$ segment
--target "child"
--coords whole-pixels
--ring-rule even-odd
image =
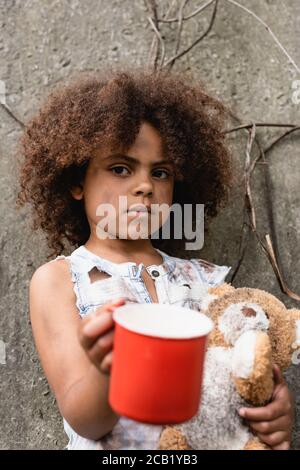
[[[185,259],[170,255],[186,241],[184,235],[181,240],[155,238],[148,225],[155,204],[204,204],[206,224],[225,203],[232,180],[230,157],[221,131],[226,115],[226,107],[205,93],[203,85],[191,83],[190,78],[136,69],[132,71],[107,71],[86,76],[57,89],[27,126],[21,140],[20,153],[23,157],[18,204],[30,203],[33,208],[33,229],[41,228],[45,233],[54,258],[37,269],[30,282],[30,313],[35,343],[48,381],[55,395],[69,440],[68,449],[155,449],[163,426],[145,424],[117,415],[108,404],[109,376],[113,358],[112,348],[114,335],[112,312],[125,302],[149,302],[170,303],[201,310],[201,299],[193,287],[204,283],[212,286],[222,283],[230,269],[197,258]],[[280,376],[273,401],[263,408],[244,409],[244,416],[263,441],[277,449],[289,448],[292,423],[292,401],[284,380]],[[126,214],[128,226],[133,220],[146,221],[147,237],[120,236],[121,212],[113,218],[118,227],[114,230],[109,224],[104,227],[107,237],[99,236],[97,206],[109,203],[117,212],[120,208],[120,196],[127,196]],[[148,210],[144,215],[127,210],[138,203]],[[61,255],[65,241],[76,247],[68,256]],[[165,221],[160,219],[160,229]]]

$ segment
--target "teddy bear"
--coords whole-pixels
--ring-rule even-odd
[[[164,425],[159,439],[158,450],[266,450],[270,448],[255,436],[237,412],[242,407],[266,405],[271,399],[274,387],[273,372],[274,362],[283,370],[293,362],[300,349],[300,309],[287,309],[284,304],[271,294],[263,290],[252,288],[234,288],[229,282],[219,286],[208,288],[201,305],[201,313],[205,313],[214,322],[214,327],[208,338],[205,360],[200,404],[197,414],[183,423]]]

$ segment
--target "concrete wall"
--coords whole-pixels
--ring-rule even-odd
[[[78,0],[42,2],[35,0],[7,0],[0,2],[0,79],[6,83],[7,103],[21,119],[26,119],[35,112],[43,98],[55,84],[77,70],[96,69],[116,61],[132,64],[144,64],[153,34],[147,24],[145,8],[142,0],[90,0],[84,3]],[[21,130],[4,110],[0,108],[0,271],[1,285],[0,339],[6,343],[6,364],[0,364],[0,449],[62,449],[67,443],[59,413],[40,366],[34,347],[28,314],[28,283],[35,269],[46,261],[47,248],[42,234],[32,234],[28,227],[28,208],[16,213],[14,206],[17,184],[13,151]],[[299,76],[264,28],[246,13],[223,0],[220,6],[213,30],[198,47],[176,64],[175,69],[190,70],[208,83],[210,91],[231,104],[244,120],[300,123],[300,106],[292,102],[292,82]],[[299,277],[300,273],[299,162],[299,136],[295,133],[276,148],[269,156],[269,165],[276,230],[286,280],[292,290],[300,292]],[[242,186],[236,188],[229,205],[215,221],[199,255],[220,264],[236,265],[241,222]],[[264,19],[278,36],[296,62],[300,64],[299,36],[300,4],[297,0],[250,0],[239,0]],[[299,307],[299,303],[289,299],[281,293],[271,267],[253,237],[248,246],[244,263],[234,283],[235,287],[245,285],[266,289],[275,294],[289,306]],[[261,231],[267,233],[269,225],[266,208],[265,176],[260,165],[254,175],[255,201]],[[186,44],[207,27],[210,15],[208,9],[199,20],[193,20],[185,27],[184,38]],[[242,166],[247,134],[231,135],[230,142],[237,168]],[[300,369],[294,366],[287,375],[290,386],[298,396],[298,406],[300,409],[299,386]],[[258,131],[265,144],[279,133],[276,129]],[[294,435],[294,446],[299,448],[300,417]],[[190,2],[192,10],[200,2]]]

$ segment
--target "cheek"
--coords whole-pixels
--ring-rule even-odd
[[[160,203],[165,203],[171,206],[172,205],[173,195],[173,184],[169,183],[171,184],[167,184],[163,187],[160,187],[157,189],[156,198]]]
[[[90,216],[98,221],[104,217],[113,221],[118,220],[119,216],[119,206],[122,213],[127,209],[126,198],[121,200],[119,196],[126,196],[125,192],[120,190],[120,185],[116,188],[111,186],[102,188],[94,191],[90,193],[89,204],[89,208],[88,206]],[[103,203],[102,210],[101,212],[101,206]]]
[[[86,185],[84,194],[85,204],[86,210],[90,217],[94,218],[99,216],[96,215],[97,210],[101,204],[113,204],[114,191],[109,190],[110,186],[105,183],[102,178],[91,178],[86,181]]]
[[[170,212],[169,210],[172,205],[173,196],[172,187],[171,185],[166,185],[163,187],[159,187],[155,194],[155,203],[162,205],[159,211],[159,218],[157,215],[156,208],[154,211],[153,226],[157,229],[166,223],[169,217]]]

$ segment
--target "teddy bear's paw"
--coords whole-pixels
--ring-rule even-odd
[[[158,447],[159,450],[192,450],[190,446],[189,446],[185,437],[180,431],[170,426],[166,426],[168,427],[164,428],[160,436]]]
[[[239,393],[243,398],[252,403],[257,405],[261,405],[265,403],[271,398],[274,386],[272,367],[272,353],[270,339],[265,332],[251,330],[244,333],[236,342],[234,349],[233,356],[232,371],[236,387]]]
[[[265,444],[256,437],[251,437],[245,445],[244,450],[271,450],[270,447]]]

